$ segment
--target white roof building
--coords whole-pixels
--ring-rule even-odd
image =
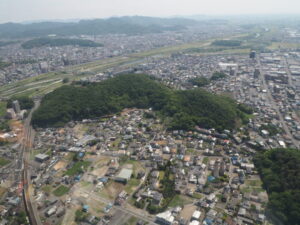
[[[188,224],[190,225],[200,225],[200,222],[196,220],[193,220],[193,221]]]
[[[201,216],[201,212],[197,210],[195,211],[194,212],[191,219],[194,220],[199,220]]]
[[[175,219],[171,212],[172,211],[165,211],[165,212],[157,214],[156,217],[156,221],[161,224],[167,225],[171,225],[174,221]]]

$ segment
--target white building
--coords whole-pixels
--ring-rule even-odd
[[[171,212],[172,211],[165,211],[165,212],[157,214],[156,217],[156,222],[160,224],[167,225],[171,225],[174,221],[175,219]]]

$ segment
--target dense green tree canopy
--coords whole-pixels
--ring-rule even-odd
[[[38,39],[33,39],[23,43],[22,46],[22,47],[26,49],[30,49],[35,47],[52,46],[50,47],[57,46],[62,46],[71,45],[85,47],[99,47],[103,46],[102,44],[89,40],[78,39],[62,38],[36,38]]]
[[[260,174],[263,181],[263,184],[269,195],[269,207],[272,212],[279,219],[286,225],[299,225],[300,223],[300,154],[299,150],[293,149],[274,149],[256,155],[254,162]]]
[[[165,120],[170,128],[175,129],[193,129],[195,125],[199,125],[208,128],[214,127],[220,130],[225,129],[234,129],[237,120],[245,120],[245,115],[238,106],[232,99],[225,97],[211,94],[201,89],[197,89],[185,91],[176,91],[168,88],[147,75],[131,74],[129,75],[121,75],[99,83],[85,84],[84,86],[68,85],[61,87],[45,96],[38,110],[34,112],[32,121],[33,125],[42,127],[53,126],[62,126],[67,122],[73,120],[80,120],[86,118],[94,118],[118,112],[125,108],[129,108],[133,107],[140,108],[152,108],[160,114]]]
[[[225,73],[221,72],[214,72],[211,78],[209,79],[212,81],[214,81],[225,78],[227,75]]]
[[[23,109],[27,109],[27,110],[32,108],[34,105],[34,103],[32,99],[26,96],[20,96],[16,97],[13,97],[8,100],[7,104],[7,108],[12,108],[12,102],[16,100],[18,100],[20,105],[20,107],[23,111]]]
[[[190,83],[199,87],[203,87],[209,84],[210,82],[210,80],[204,77],[197,77],[189,80]]]

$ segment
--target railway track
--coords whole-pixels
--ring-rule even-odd
[[[30,173],[29,169],[28,162],[30,158],[30,150],[32,146],[34,138],[34,131],[32,127],[31,126],[31,122],[32,114],[38,107],[40,103],[39,101],[35,101],[35,105],[28,116],[24,124],[24,139],[22,145],[23,159],[23,163],[22,182],[23,188],[22,193],[23,191],[23,200],[26,212],[29,219],[30,224],[33,225],[41,225],[42,223],[36,208],[33,204],[32,195],[31,197],[30,188],[31,182]]]

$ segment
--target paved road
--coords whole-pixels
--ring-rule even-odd
[[[262,82],[263,86],[264,89],[267,90],[267,94],[266,92],[270,104],[275,111],[278,116],[284,130],[287,135],[291,140],[294,145],[298,147],[298,143],[294,138],[290,131],[290,130],[285,121],[274,99],[271,93],[271,91],[268,86],[265,79],[265,76],[260,60],[259,56],[258,58],[258,62],[260,70],[260,78]]]

